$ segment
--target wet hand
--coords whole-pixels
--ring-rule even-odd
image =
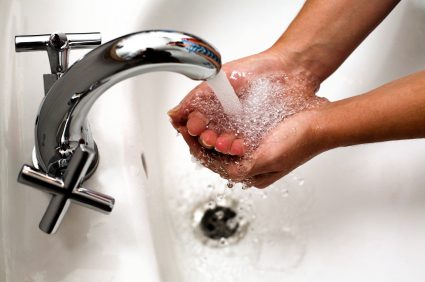
[[[258,143],[253,145],[251,140],[244,131],[240,132],[234,128],[225,127],[226,123],[219,121],[228,118],[216,108],[212,112],[207,110],[214,102],[214,95],[206,83],[202,83],[188,94],[178,106],[169,112],[173,125],[182,135],[188,144],[192,154],[202,162],[205,166],[218,173],[223,177],[258,187],[265,187],[281,177],[294,168],[296,163],[301,164],[311,153],[303,155],[295,150],[301,147],[293,141],[305,131],[301,125],[297,123],[298,130],[293,131],[292,124],[301,122],[301,118],[297,121],[296,116],[307,116],[298,114],[292,118],[275,124],[273,129],[259,139]],[[276,72],[282,72],[283,67],[281,59],[270,53],[263,53],[238,60],[227,64],[223,66],[236,93],[240,96],[251,82],[260,77],[265,77]],[[292,82],[286,77],[274,79],[273,84],[287,90],[285,96],[276,95],[275,103],[285,103],[285,111],[291,112],[287,116],[310,109],[304,105],[312,105],[321,104],[324,100],[313,95],[317,85],[308,81],[300,88],[288,88]],[[291,166],[289,161],[282,160],[282,155],[294,159]],[[254,109],[261,108],[261,99],[256,99],[257,104]],[[295,145],[293,146],[281,147],[282,143]],[[269,109],[262,109],[265,114]],[[295,155],[289,154],[291,149]],[[283,161],[284,165],[277,165]],[[254,128],[256,124],[250,124]],[[250,130],[258,135],[258,132]]]

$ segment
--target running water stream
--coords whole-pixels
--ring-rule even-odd
[[[223,108],[224,112],[228,115],[236,115],[242,113],[242,105],[238,97],[228,79],[224,71],[220,70],[218,74],[207,81],[208,85],[211,87],[217,98],[220,102]]]

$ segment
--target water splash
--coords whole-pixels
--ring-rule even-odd
[[[322,100],[314,96],[314,87],[308,84],[306,78],[293,77],[281,72],[273,72],[246,78],[247,83],[237,89],[239,99],[233,92],[229,94],[228,90],[219,91],[218,87],[214,89],[215,93],[228,93],[224,95],[217,95],[209,88],[199,88],[191,102],[191,108],[199,111],[206,116],[209,121],[208,128],[220,134],[231,132],[238,138],[243,138],[246,149],[244,157],[227,156],[218,153],[213,150],[204,149],[199,156],[205,166],[214,168],[222,177],[227,178],[227,166],[231,164],[238,166],[244,160],[248,160],[261,143],[266,135],[281,122],[287,118],[301,111],[315,107],[322,103]],[[218,81],[226,81],[230,85],[224,73],[221,73],[213,80],[213,84]],[[297,129],[293,128],[288,134],[297,134]],[[230,109],[232,104],[236,109]],[[239,114],[228,114],[230,112]],[[239,168],[243,170],[242,164]]]
[[[281,191],[281,195],[283,198],[287,198],[289,195],[289,190],[285,188],[282,188]]]

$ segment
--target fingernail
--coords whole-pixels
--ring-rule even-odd
[[[224,153],[223,152],[216,148],[215,149],[216,151],[220,153]]]
[[[198,136],[195,134],[191,133],[189,129],[187,129],[188,134],[194,137],[194,136]]]
[[[199,143],[200,141],[201,145],[209,149],[213,148],[213,146],[209,144],[208,144],[205,142],[200,138],[199,139]]]

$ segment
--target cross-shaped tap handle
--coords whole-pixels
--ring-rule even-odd
[[[40,229],[48,234],[55,233],[71,201],[97,210],[103,212],[108,213],[112,211],[115,201],[112,197],[81,187],[81,185],[93,159],[94,153],[92,150],[81,144],[75,151],[63,177],[63,178],[52,177],[29,166],[24,165],[19,175],[18,182],[25,184],[52,194],[53,196],[47,209],[39,225]]]
[[[48,52],[51,69],[52,74],[63,73],[68,67],[68,53],[69,49],[91,49],[101,44],[101,34],[98,32],[93,32],[91,33],[58,33],[34,35],[25,35],[15,36],[15,48],[16,52],[44,51]]]

